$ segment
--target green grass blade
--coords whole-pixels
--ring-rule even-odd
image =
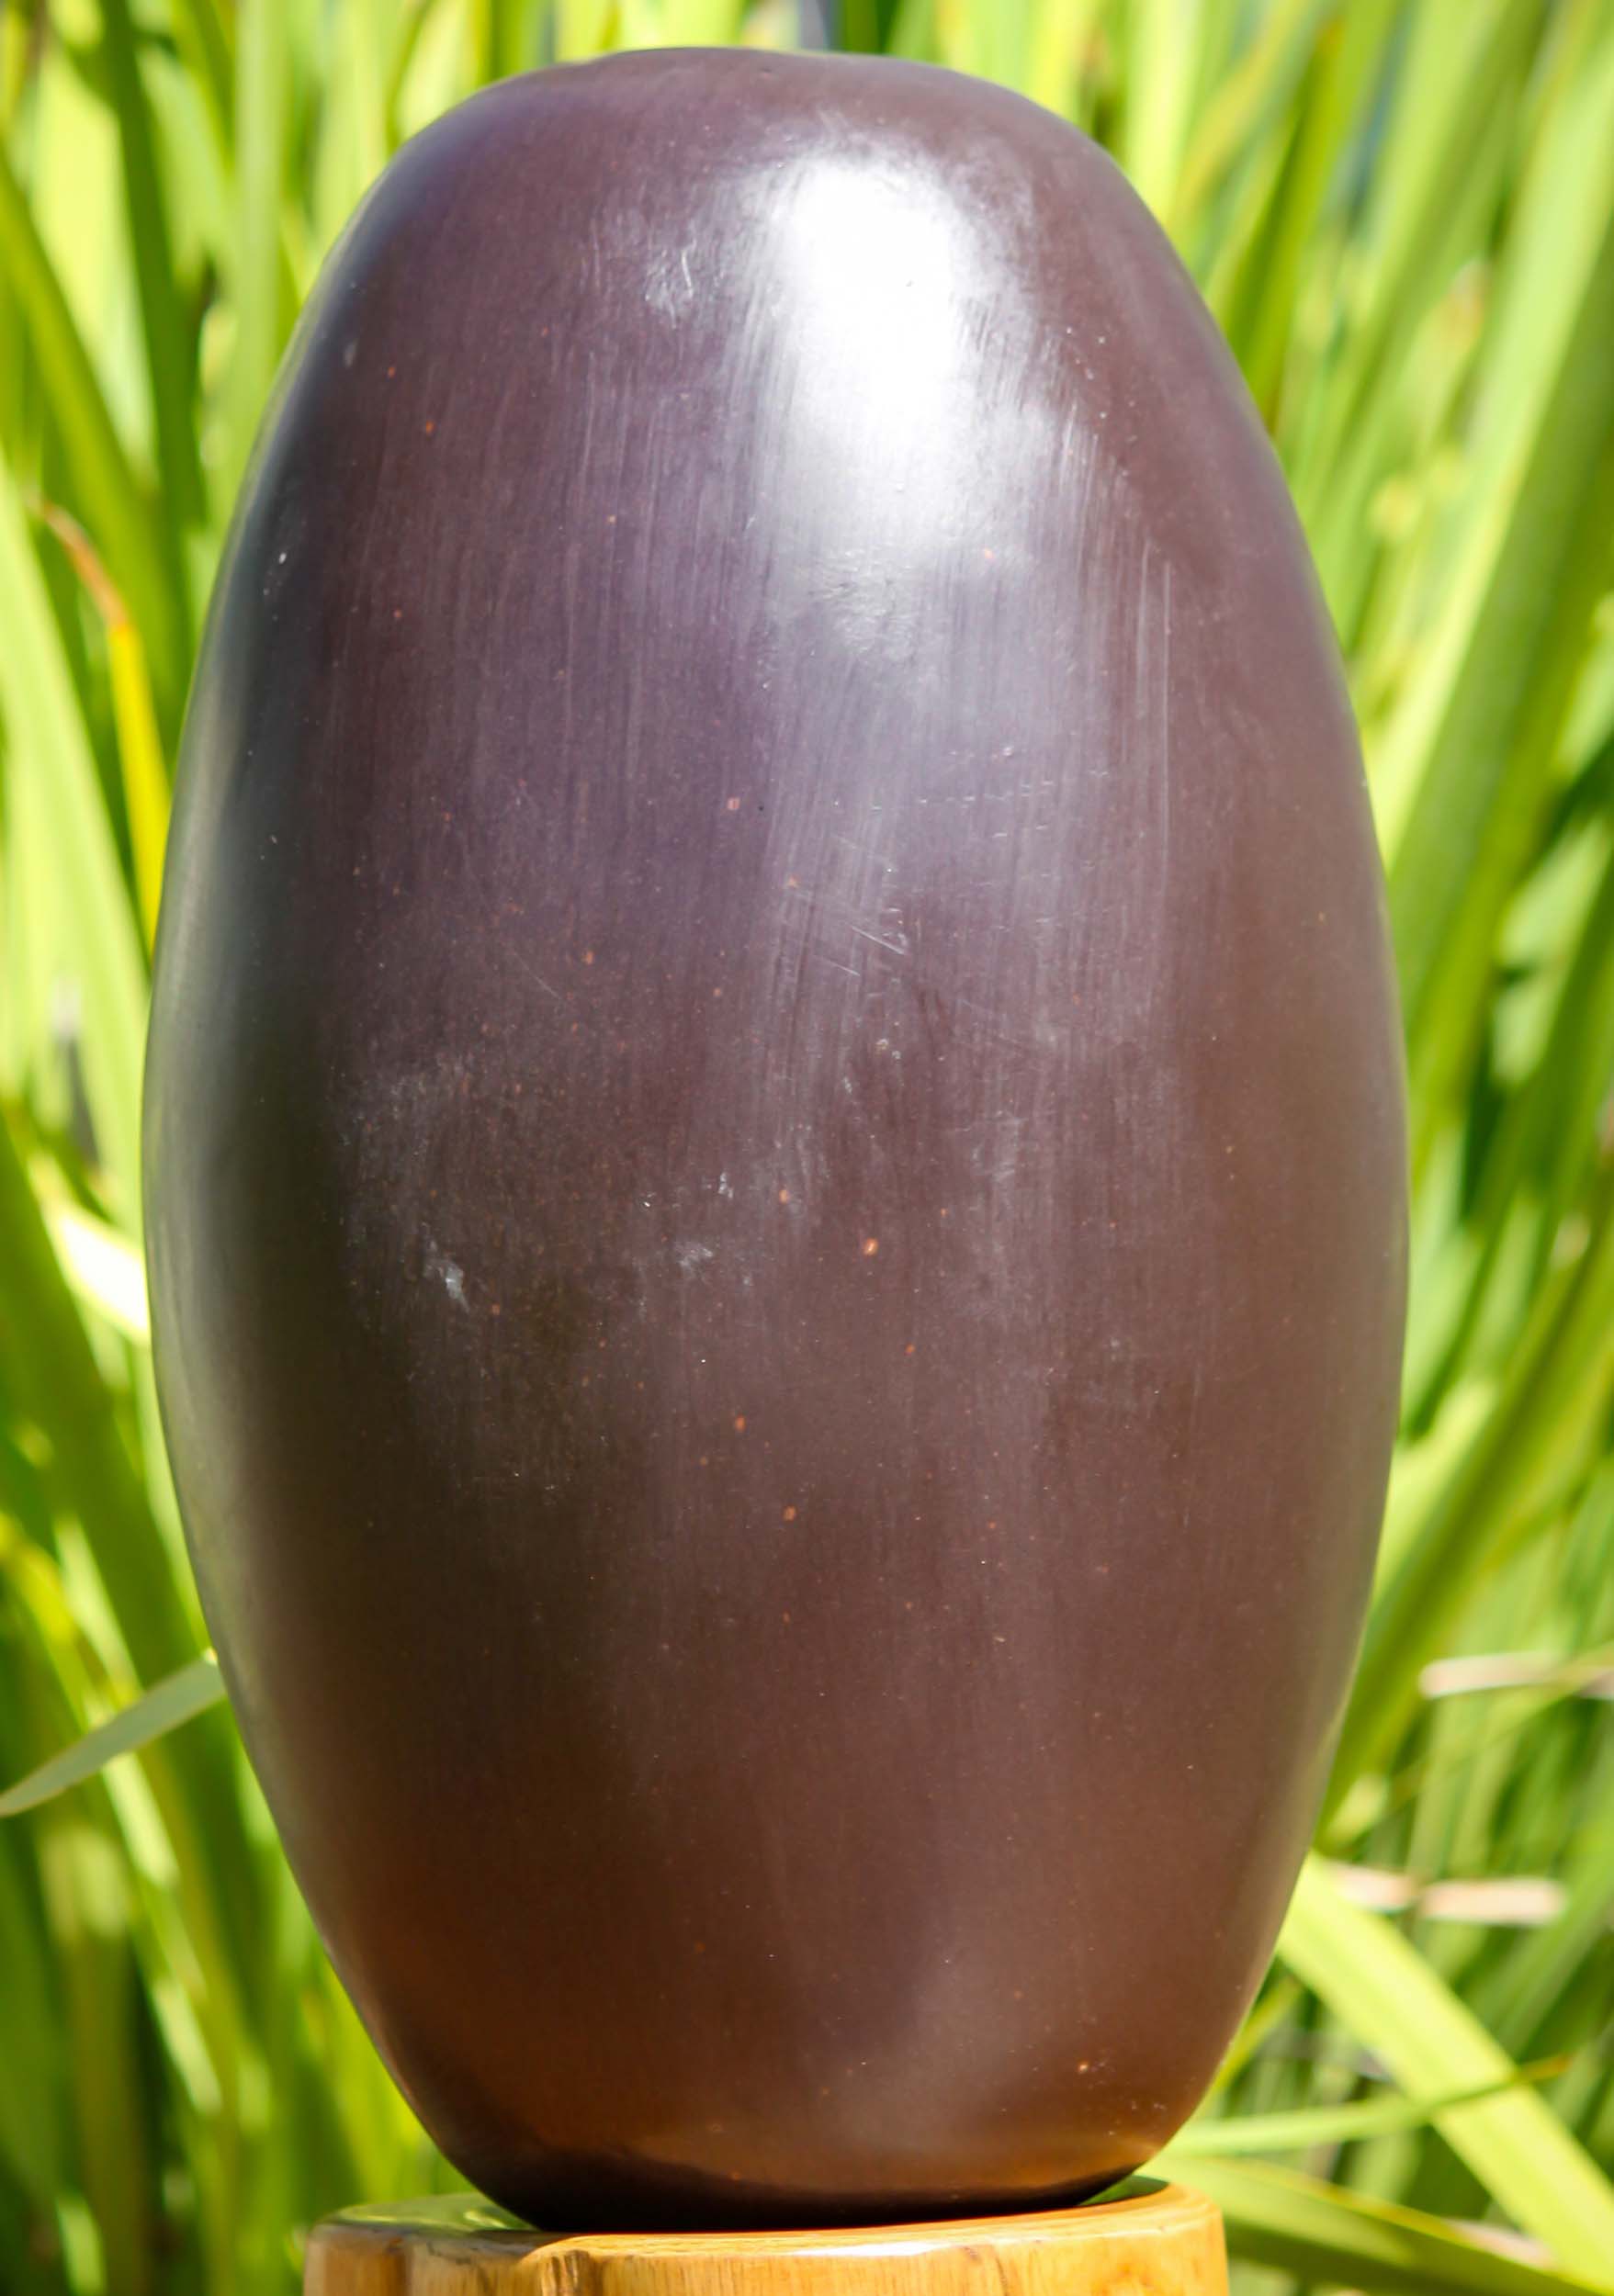
[[[98,2284],[105,2296],[147,2296],[152,2288],[153,2201],[152,2094],[141,2061],[141,1994],[130,1935],[130,1908],[117,1852],[106,1829],[53,1808],[44,1823],[40,1859],[50,1925],[65,1948],[64,2001],[79,2173],[100,2250]]]
[[[234,146],[232,24],[219,0],[172,0],[172,21],[175,38],[186,60],[190,82],[199,94],[221,156],[228,160]]]
[[[119,1232],[67,1198],[64,1191],[50,1196],[39,1190],[52,1243],[64,1276],[76,1297],[99,1313],[115,1332],[144,1348],[150,1345],[150,1322],[143,1259]]]
[[[288,334],[291,316],[286,301],[282,214],[292,69],[288,14],[281,0],[243,0],[237,13],[237,70],[235,94],[237,207],[231,291],[235,334],[229,390],[226,476],[233,486],[243,471]]]
[[[1274,128],[1281,128],[1313,48],[1326,20],[1339,13],[1337,0],[1272,0],[1255,19],[1248,45],[1218,84],[1209,90],[1194,121],[1168,216],[1174,236],[1183,239],[1237,163]]]
[[[1572,1463],[1600,1447],[1600,1415],[1614,1379],[1614,1167],[1604,1173],[1591,1209],[1591,1235],[1576,1264],[1559,1272],[1535,1302],[1530,1327],[1519,1335],[1504,1390],[1399,1554],[1375,1599],[1336,1761],[1330,1809],[1359,1775],[1389,1756],[1416,1705],[1418,1671],[1439,1649],[1472,1592],[1572,1470]]]
[[[1205,64],[1205,48],[1218,27],[1225,27],[1230,11],[1213,0],[1185,9],[1179,0],[1134,0],[1121,22],[1120,36],[1124,41],[1126,97],[1118,155],[1133,185],[1157,216],[1171,215]]]
[[[75,1786],[120,1756],[146,1745],[225,1698],[217,1660],[208,1652],[150,1689],[116,1716],[101,1724],[0,1794],[0,1818],[13,1817]]]
[[[1510,2078],[1434,2097],[1389,2097],[1279,2113],[1220,2114],[1191,2121],[1171,2142],[1172,2155],[1182,2160],[1197,2155],[1225,2158],[1270,2153],[1304,2152],[1321,2145],[1338,2145],[1427,2127],[1440,2114],[1504,2092],[1563,2068],[1555,2062],[1537,2071],[1521,2066]]]
[[[1614,242],[1612,213],[1554,388],[1548,400],[1484,594],[1475,600],[1425,770],[1392,866],[1390,890],[1415,1091],[1422,1101],[1422,1143],[1470,1053],[1500,916],[1518,878],[1548,793],[1546,780],[1585,650],[1589,619],[1614,567]]]
[[[8,2165],[40,2216],[47,2215],[67,2173],[59,2020],[62,2012],[54,1980],[52,1950],[24,1874],[23,1843],[13,1834],[0,1840],[0,1965],[6,1971],[6,1984],[0,1990],[0,2061],[7,2069],[0,2084],[0,2159]]]
[[[84,1524],[135,1669],[143,1683],[153,1683],[196,1656],[199,1636],[173,1574],[173,1559],[119,1426],[117,1410],[57,1258],[8,1122],[0,1118],[0,1361],[12,1392],[51,1445],[53,1482],[64,1508]]]
[[[161,527],[169,585],[180,619],[180,640],[188,654],[191,632],[184,539],[186,530],[201,523],[204,512],[203,482],[194,421],[195,378],[191,332],[176,273],[164,187],[156,159],[152,120],[138,59],[129,0],[100,0],[106,60],[122,153],[127,211],[149,372],[157,470],[163,491],[164,513]]]
[[[143,960],[111,837],[76,692],[62,653],[34,544],[8,472],[0,459],[0,710],[4,734],[7,812],[6,861],[16,932],[28,914],[42,917],[30,961],[42,998],[62,979],[75,982],[82,1001],[83,1053],[96,1131],[119,1222],[135,1233],[139,1224],[140,1062],[146,995]],[[38,906],[49,889],[58,904],[50,913]],[[17,974],[7,985],[13,996],[24,993]],[[25,955],[14,942],[13,963]]]
[[[1195,2155],[1187,2166],[1188,2179],[1222,2209],[1233,2257],[1290,2274],[1307,2286],[1346,2288],[1371,2296],[1588,2296],[1608,2283],[1541,2268],[1496,2254],[1437,2217],[1371,2199],[1270,2164],[1213,2160]],[[1155,2166],[1174,2173],[1178,2160],[1170,2148]]]
[[[1349,140],[1359,129],[1361,100],[1383,65],[1385,44],[1398,0],[1359,0],[1338,26],[1328,26],[1293,96],[1293,137],[1256,228],[1251,226],[1221,315],[1255,400],[1270,425],[1276,422],[1284,363],[1296,322],[1297,306],[1316,232]],[[1194,213],[1186,197],[1179,201],[1177,232],[1183,241],[1191,236]]]
[[[1351,2033],[1382,2058],[1408,2096],[1437,2100],[1464,2088],[1495,2084],[1498,2093],[1462,2104],[1437,2103],[1433,2117],[1441,2133],[1519,2225],[1546,2245],[1562,2266],[1602,2289],[1614,2289],[1614,2189],[1538,2093],[1518,2083],[1518,2067],[1400,1931],[1384,1919],[1349,1905],[1335,1889],[1321,1863],[1312,1860],[1303,1873],[1278,1950],[1286,1965],[1319,1996]]]
[[[1035,14],[1023,92],[1056,114],[1070,118],[1077,108],[1084,56],[1089,51],[1104,0],[1043,0]]]
[[[0,145],[0,264],[17,301],[44,386],[52,420],[62,440],[73,481],[73,506],[139,622],[165,700],[175,706],[185,684],[186,650],[158,530],[113,423],[98,380],[10,162]]]
[[[81,528],[54,505],[40,505],[40,516],[65,549],[97,613],[103,631],[136,895],[148,957],[153,943],[170,807],[169,784],[142,644],[127,609]]]
[[[1364,546],[1368,506],[1397,444],[1400,377],[1421,322],[1469,252],[1486,242],[1515,141],[1513,129],[1540,21],[1539,0],[1511,0],[1507,6],[1475,6],[1439,33],[1428,12],[1413,13],[1408,47],[1396,77],[1386,145],[1360,239],[1360,284],[1343,320],[1329,373],[1326,412],[1293,478],[1335,616],[1349,639],[1356,629],[1373,556]]]
[[[1568,1892],[1560,1919],[1529,1937],[1508,1965],[1507,1993],[1496,2020],[1501,2038],[1525,2049],[1534,2047],[1578,1977],[1606,1953],[1610,1907],[1614,1905],[1614,1827],[1572,1848],[1561,1872]]]

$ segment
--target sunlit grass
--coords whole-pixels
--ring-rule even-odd
[[[1609,0],[844,0],[841,36],[1015,84],[1104,140],[1168,227],[1230,337],[1290,476],[1348,657],[1383,844],[1407,1020],[1416,1175],[1414,1300],[1405,1425],[1379,1589],[1324,1832],[1273,1975],[1181,2161],[1224,2205],[1242,2270],[1365,2289],[1513,2291],[1614,2285],[1614,1710],[1606,1693],[1614,1633],[1614,6]],[[156,866],[189,660],[235,484],[295,310],[354,201],[400,140],[490,75],[604,45],[797,37],[794,7],[687,0],[13,0],[0,14],[0,1787],[196,1660],[204,1640],[156,1432],[138,1264],[138,1087]],[[0,1828],[0,2285],[17,2293],[289,2290],[299,2227],[323,2208],[451,2182],[385,2077],[322,1958],[224,1711],[217,1709]],[[1428,1671],[1438,1658],[1524,1653],[1530,1664]],[[1450,2230],[1466,2222],[1516,2235],[1507,2257]]]

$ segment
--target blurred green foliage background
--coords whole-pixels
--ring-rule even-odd
[[[1329,1808],[1272,1974],[1213,2097],[1171,2158],[1223,2202],[1244,2284],[1528,2295],[1614,2284],[1614,5],[1586,0],[843,0],[838,10],[702,0],[2,0],[0,34],[0,1784],[18,1778],[180,1669],[179,1705],[213,1689],[154,1415],[139,1254],[138,1104],[147,972],[172,771],[190,659],[232,493],[288,327],[335,231],[399,141],[487,78],[609,46],[736,40],[884,48],[1007,81],[1103,140],[1174,237],[1229,337],[1289,474],[1347,653],[1383,846],[1404,994],[1414,1118],[1415,1287],[1405,1403],[1382,1571]],[[0,2286],[9,2296],[289,2291],[306,2222],[329,2206],[452,2184],[381,2070],[323,1960],[223,1707],[0,1824]]]

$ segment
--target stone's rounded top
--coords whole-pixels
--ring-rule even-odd
[[[480,91],[420,130],[372,186],[331,259],[283,379],[316,426],[332,418],[389,426],[389,469],[412,487],[468,442],[525,444],[514,396],[544,397],[570,345],[582,360],[567,388],[599,402],[632,370],[671,408],[695,401],[719,438],[760,392],[781,420],[766,451],[787,459],[790,494],[839,524],[857,500],[889,548],[991,524],[1030,473],[1084,442],[1111,478],[1133,490],[1156,546],[1202,581],[1276,582],[1302,646],[1331,643],[1294,517],[1258,417],[1213,321],[1168,240],[1110,154],[1082,130],[1010,88],[905,58],[699,48],[623,53],[512,76]]]
[[[506,2289],[533,2296],[1100,2296],[1123,2287],[1130,2296],[1225,2296],[1225,2268],[1220,2215],[1205,2197],[1183,2187],[1136,2178],[1109,2200],[1068,2210],[897,2225],[760,2233],[550,2234],[526,2227],[478,2195],[463,2194],[344,2212],[317,2226],[310,2239],[305,2296],[498,2296]]]

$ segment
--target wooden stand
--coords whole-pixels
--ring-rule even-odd
[[[314,2227],[307,2253],[304,2296],[1227,2296],[1221,2217],[1210,2202],[1190,2189],[1139,2179],[1121,2198],[1071,2210],[923,2224],[791,2233],[553,2235],[518,2228],[493,2207],[468,2197],[346,2212]]]

